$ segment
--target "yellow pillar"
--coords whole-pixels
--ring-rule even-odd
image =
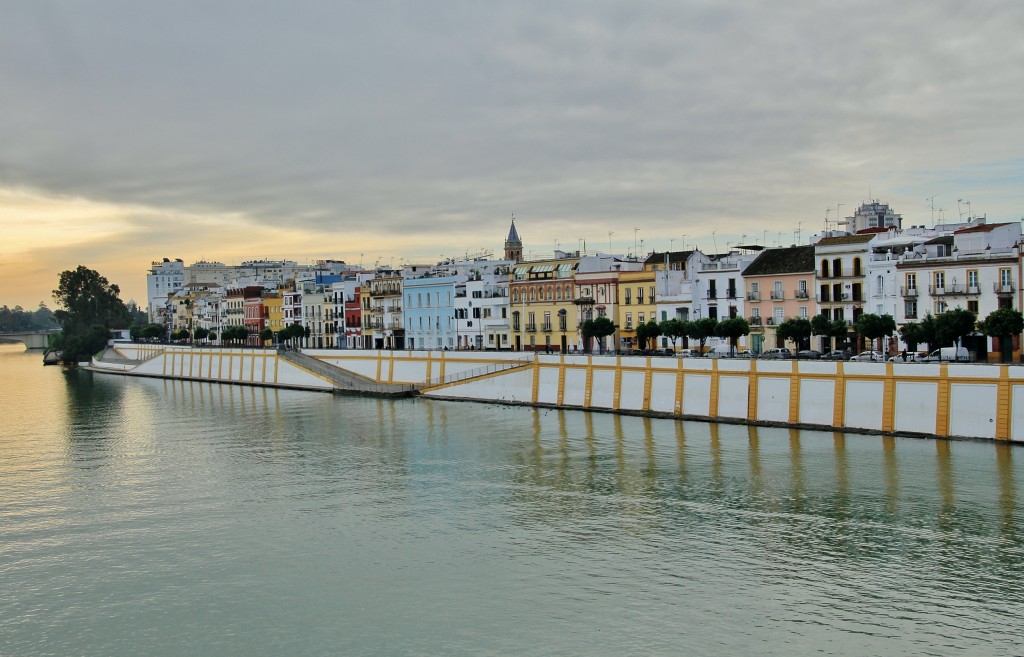
[[[799,423],[800,401],[800,390],[799,361],[793,360],[791,364],[789,407],[789,423],[794,424]]]
[[[941,363],[937,390],[936,419],[936,435],[942,437],[949,436],[950,389],[950,383],[947,364]]]
[[[893,431],[894,426],[895,408],[895,388],[894,365],[891,361],[885,363],[885,372],[883,384],[882,431],[888,432]]]
[[[718,359],[712,359],[711,384],[709,402],[708,416],[714,418],[718,416],[718,408],[719,390],[720,376],[718,370]]]
[[[649,356],[646,360],[645,378],[644,385],[644,396],[642,406],[643,410],[649,411],[651,407],[651,395],[653,384],[653,378],[652,361]]]
[[[683,411],[683,405],[684,383],[685,378],[684,359],[680,358],[677,361],[677,371],[676,378],[674,407],[676,415],[681,415]]]
[[[613,395],[612,406],[614,410],[619,410],[620,406],[621,383],[622,379],[622,365],[621,356],[616,356],[615,361],[615,365],[613,389]]]
[[[1008,366],[1001,364],[1000,371],[999,380],[997,384],[997,400],[996,415],[995,438],[999,440],[1009,440],[1012,414],[1012,400]]]
[[[757,414],[759,387],[759,378],[757,372],[757,360],[751,359],[749,363],[750,367],[748,378],[748,400],[747,419],[752,421],[757,419]]]
[[[588,356],[587,359],[585,385],[585,390],[583,407],[588,409],[591,405],[593,382],[593,356]]]
[[[845,426],[845,410],[846,392],[844,370],[844,363],[839,360],[836,364],[837,369],[835,377],[835,387],[834,391],[835,399],[834,405],[833,424],[835,427],[840,428]]]

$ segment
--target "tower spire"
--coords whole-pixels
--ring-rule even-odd
[[[508,235],[505,241],[505,259],[517,262],[522,261],[522,256],[523,248],[521,239],[516,229],[514,214],[513,212],[511,226]]]

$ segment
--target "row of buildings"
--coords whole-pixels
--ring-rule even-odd
[[[785,319],[824,315],[852,326],[861,313],[891,314],[899,326],[953,308],[964,308],[982,318],[999,307],[1021,308],[1021,230],[1019,222],[991,223],[980,217],[957,223],[903,228],[901,218],[884,203],[866,202],[845,223],[846,230],[815,235],[809,244],[778,248],[742,244],[717,255],[694,249],[625,257],[616,254],[557,251],[549,257],[526,261],[514,219],[506,238],[504,258],[449,259],[436,264],[365,269],[333,260],[309,265],[278,261],[254,261],[232,266],[202,261],[186,267],[180,260],[155,262],[148,273],[149,309],[152,321],[165,324],[170,330],[203,328],[217,335],[225,326],[245,325],[255,343],[262,329],[280,330],[293,323],[306,328],[305,346],[319,348],[532,350],[572,352],[582,349],[581,323],[600,316],[611,318],[618,328],[607,348],[622,350],[637,347],[636,327],[651,320],[745,317],[752,327],[742,346],[755,352],[784,345],[775,330]],[[968,346],[983,360],[993,345],[980,334]],[[664,336],[657,346],[674,346]]]

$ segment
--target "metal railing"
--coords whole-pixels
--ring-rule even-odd
[[[424,386],[429,387],[462,381],[498,372],[532,366],[537,355],[531,357],[501,362],[477,368],[435,378],[425,382]]]

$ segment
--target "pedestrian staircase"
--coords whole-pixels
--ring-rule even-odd
[[[409,384],[401,384],[381,383],[362,376],[325,363],[317,359],[297,351],[288,349],[278,350],[279,357],[332,382],[335,393],[358,395],[362,394],[378,396],[412,396],[416,390],[416,386]]]

